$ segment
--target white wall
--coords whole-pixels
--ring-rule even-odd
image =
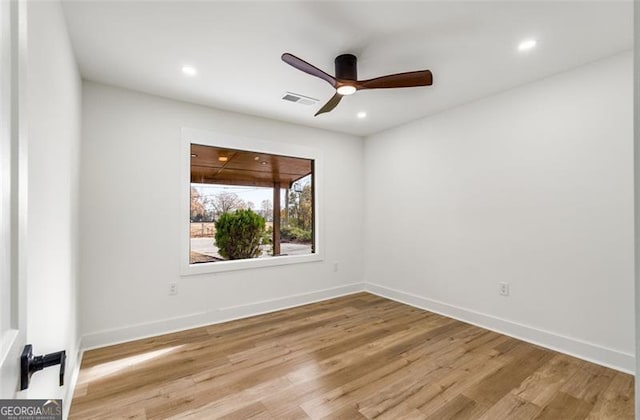
[[[70,44],[62,11],[59,2],[28,2],[27,17],[28,32],[27,97],[28,176],[27,259],[27,342],[33,344],[36,355],[66,349],[68,354],[65,387],[58,387],[58,367],[49,368],[34,375],[27,394],[29,398],[64,398],[75,367],[78,341],[76,306],[78,233],[78,175],[80,140],[81,83]],[[65,406],[71,401],[65,399]]]
[[[89,347],[217,321],[355,290],[344,285],[362,282],[362,258],[363,146],[361,138],[217,110],[85,81],[83,85],[83,141],[81,171],[81,288],[80,293],[81,327],[84,337],[83,345]],[[321,262],[194,276],[180,277],[181,227],[181,142],[180,131],[183,126],[250,138],[317,148],[324,156],[323,195],[321,206],[326,259]],[[178,296],[168,296],[168,282],[178,282]],[[333,272],[333,261],[339,261],[339,272]]]
[[[369,137],[365,143],[365,227],[365,248],[364,282],[372,283],[371,290],[629,371],[634,371],[633,198],[633,159],[632,54],[625,53]],[[498,296],[498,282],[510,283],[510,297]]]

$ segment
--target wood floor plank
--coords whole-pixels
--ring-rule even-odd
[[[568,394],[585,401],[594,406],[602,396],[612,381],[615,375],[614,371],[605,367],[590,364],[586,364],[563,385],[561,391]]]
[[[266,408],[262,403],[258,401],[259,402],[253,402],[226,415],[218,417],[214,415],[216,417],[220,419],[229,420],[240,419],[263,418],[269,418],[268,412]],[[196,413],[195,418],[202,418],[207,413]]]
[[[434,413],[426,417],[429,420],[452,420],[477,419],[481,414],[487,410],[487,407],[482,405],[471,399],[461,394],[459,394]]]
[[[604,393],[603,397],[599,399],[594,408],[590,413],[588,417],[589,420],[604,419],[618,419],[622,420],[635,418],[635,414],[633,408],[633,378],[629,375],[616,373],[611,383]]]
[[[437,382],[450,375],[457,365],[472,359],[478,360],[465,344],[477,342],[486,344],[492,342],[480,339],[490,337],[498,340],[499,336],[473,328],[478,336],[470,340],[467,328],[458,334],[452,334],[449,338],[454,340],[443,340],[437,344],[429,344],[427,348],[417,347],[412,354],[407,354],[406,358],[423,358],[422,363],[417,363],[405,370],[396,373],[397,380],[386,385],[379,383],[371,383],[375,387],[369,395],[364,397],[361,403],[361,412],[370,417],[379,416],[405,401],[427,389],[429,385]]]
[[[522,382],[520,386],[512,393],[530,402],[539,406],[544,406],[553,398],[560,388],[582,368],[585,362],[575,358],[557,353],[552,360]]]
[[[71,407],[70,419],[204,419],[226,418],[231,419],[428,419],[633,419],[634,377],[442,316],[365,293],[347,296],[267,314],[87,351],[84,356]]]
[[[291,404],[282,404],[270,409],[269,407],[268,412],[272,419],[287,420],[305,420],[310,418],[299,406]]]
[[[325,420],[365,420],[368,419],[358,411],[356,407],[352,406],[345,406],[338,410],[332,412],[323,418]]]
[[[540,420],[576,419],[585,419],[591,411],[593,407],[590,403],[563,392],[558,392],[550,402],[535,419]]]
[[[518,386],[528,377],[552,359],[553,354],[546,349],[532,347],[520,357],[513,360],[502,367],[478,383],[470,389],[464,392],[465,395],[476,401],[486,405],[492,405],[496,403],[505,396],[514,388]]]
[[[407,408],[415,409],[429,416],[439,410],[450,401],[459,395],[466,389],[479,382],[484,378],[497,370],[511,359],[501,353],[495,353],[491,350],[466,353],[451,363],[448,374],[433,382],[429,381],[422,386],[414,389],[393,407],[387,407],[385,412],[380,414],[380,418],[389,419],[402,418],[406,413]]]
[[[513,420],[530,420],[535,418],[542,410],[542,408],[522,398],[511,393],[508,393],[501,399],[482,414],[482,416],[474,417],[480,420],[508,419]]]

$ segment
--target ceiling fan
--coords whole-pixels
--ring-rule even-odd
[[[283,53],[281,59],[286,63],[301,71],[324,80],[330,84],[336,89],[336,93],[314,116],[332,111],[338,104],[341,100],[343,96],[350,95],[359,90],[370,89],[428,86],[432,85],[433,79],[431,71],[427,70],[415,71],[388,75],[361,81],[357,80],[357,57],[351,54],[342,54],[335,58],[335,77],[328,74],[307,62],[289,53]]]

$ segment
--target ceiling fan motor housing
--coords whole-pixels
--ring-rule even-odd
[[[350,80],[357,80],[357,59],[355,55],[349,54],[343,54],[335,57],[335,74],[337,79]]]

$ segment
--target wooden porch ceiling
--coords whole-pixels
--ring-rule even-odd
[[[308,175],[312,172],[312,160],[307,159],[244,151],[191,144],[191,183],[273,187],[275,183],[279,183],[284,188],[290,188],[295,181]]]

